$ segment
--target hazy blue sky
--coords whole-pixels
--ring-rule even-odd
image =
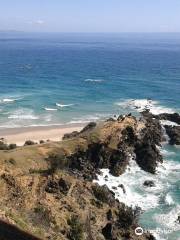
[[[75,32],[180,32],[180,0],[0,0],[0,30],[15,30],[38,31]]]

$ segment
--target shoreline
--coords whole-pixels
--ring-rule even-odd
[[[7,144],[13,143],[17,145],[17,146],[21,146],[24,145],[25,141],[30,140],[35,142],[39,142],[41,140],[48,141],[46,140],[55,141],[61,141],[64,134],[73,132],[74,131],[80,131],[87,124],[67,124],[69,125],[63,124],[65,125],[61,125],[41,126],[32,126],[28,127],[14,128],[0,129],[0,138],[3,138]]]

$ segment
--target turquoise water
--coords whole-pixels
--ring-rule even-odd
[[[80,123],[99,120],[117,114],[126,113],[130,111],[136,113],[137,107],[141,109],[148,106],[154,113],[180,111],[180,34],[50,34],[0,33],[0,129],[28,126],[39,126],[59,124]],[[157,234],[161,240],[166,239],[174,240],[178,239],[179,229],[174,222],[180,209],[179,177],[180,173],[180,151],[178,147],[173,147],[165,144],[162,149],[165,161],[156,176],[147,175],[133,165],[131,175],[126,175],[119,180],[129,185],[129,197],[125,200],[129,203],[139,204],[146,209],[140,220],[143,229],[152,229],[161,228],[161,232],[170,228],[170,232]],[[157,183],[158,187],[149,191],[141,186],[145,178],[152,178]]]
[[[17,34],[6,34],[0,33],[0,98],[1,102],[0,107],[0,127],[15,127],[20,126],[61,124],[71,122],[86,122],[90,120],[96,120],[111,114],[120,113],[125,111],[115,103],[130,99],[142,99],[151,98],[159,102],[160,105],[172,108],[180,108],[179,94],[180,86],[180,34],[174,34],[170,35],[162,34],[148,34],[144,35],[140,34],[85,34],[25,34],[21,33]],[[70,106],[57,107],[56,102],[65,105],[74,104]],[[13,102],[3,101],[3,99],[17,100]]]

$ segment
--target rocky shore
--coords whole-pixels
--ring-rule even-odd
[[[93,181],[101,171],[102,168],[108,168],[113,176],[120,176],[126,169],[129,165],[130,160],[136,161],[142,171],[146,171],[152,174],[156,174],[156,168],[163,160],[158,147],[164,139],[164,131],[166,130],[171,144],[180,144],[180,137],[179,126],[166,126],[162,127],[161,120],[165,120],[172,121],[179,125],[179,114],[167,114],[153,115],[148,111],[144,111],[139,119],[130,115],[115,117],[99,123],[89,123],[83,130],[69,134],[65,134],[61,142],[48,142],[36,145],[30,145],[22,147],[4,148],[4,150],[0,150],[0,189],[1,193],[0,204],[0,219],[7,224],[4,228],[3,239],[10,239],[6,233],[11,230],[13,234],[20,234],[18,239],[27,239],[24,234],[36,236],[33,239],[76,240],[82,240],[86,239],[95,240],[127,240],[131,239],[146,240],[151,240],[156,239],[148,232],[140,236],[135,234],[135,230],[138,226],[138,218],[141,212],[139,208],[133,209],[115,199],[114,193],[108,189],[106,185],[102,186],[96,185]],[[145,186],[152,186],[154,182],[145,182]],[[11,228],[12,225],[17,228]]]

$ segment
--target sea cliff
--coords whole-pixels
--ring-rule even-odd
[[[42,239],[63,239],[79,240],[83,239],[112,240],[126,239],[151,240],[155,239],[151,234],[147,232],[139,236],[135,234],[135,229],[139,226],[138,219],[141,213],[141,209],[137,207],[132,208],[117,200],[113,191],[110,191],[106,185],[100,186],[94,182],[101,173],[101,169],[109,169],[112,176],[121,176],[129,166],[130,161],[134,161],[144,171],[155,174],[158,164],[163,162],[159,147],[164,138],[164,130],[160,121],[168,118],[173,121],[173,116],[165,115],[154,116],[148,111],[144,111],[140,118],[135,117],[130,114],[125,116],[121,116],[97,123],[89,123],[83,130],[69,134],[65,134],[61,142],[48,142],[36,145],[28,145],[11,149],[7,147],[0,151],[0,162],[1,166],[0,175],[0,190],[1,194],[0,203],[0,218],[4,223],[4,230],[0,234],[7,239],[13,239],[12,236],[18,234],[18,239],[36,239],[35,237]],[[179,135],[179,131],[176,127],[175,133],[172,133],[173,129],[166,128],[170,138],[171,144],[178,143]],[[143,183],[151,187],[152,181]],[[125,193],[126,186],[121,185],[121,187]],[[179,119],[176,114],[175,118]]]

